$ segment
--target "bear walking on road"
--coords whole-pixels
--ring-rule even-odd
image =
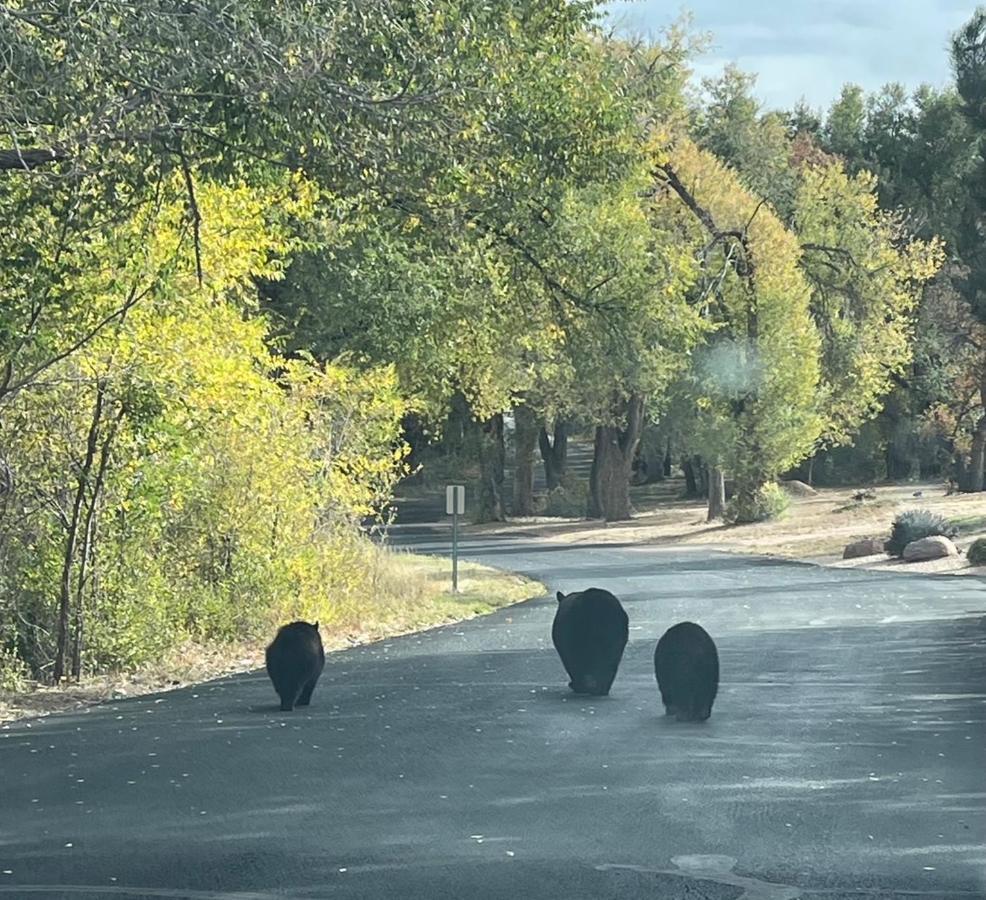
[[[619,600],[611,593],[601,589],[591,588],[584,591],[567,594],[557,593],[558,605],[552,628],[552,640],[570,679],[569,685],[574,692],[602,696],[607,695],[617,672],[628,638],[628,617]]]
[[[709,718],[718,687],[719,675],[719,664],[716,646],[709,634],[700,626],[691,622],[682,622],[668,629],[658,642],[654,656],[655,674],[667,715],[675,715],[678,721],[704,721]]]
[[[317,621],[313,624],[301,620],[282,626],[266,651],[266,666],[268,674],[281,701],[280,710],[291,711],[295,705],[306,706],[310,703],[311,696],[324,667],[324,650]]]

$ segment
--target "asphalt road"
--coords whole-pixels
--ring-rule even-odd
[[[620,595],[631,617],[631,640],[610,698],[575,698],[549,640],[554,599],[536,600],[475,621],[330,655],[310,709],[282,715],[263,672],[0,729],[0,897],[189,898],[193,900],[282,900],[286,898],[702,898],[706,900],[871,897],[986,897],[986,585],[979,579],[933,578],[831,570],[695,551],[669,552],[634,547],[541,545],[503,538],[471,541],[467,555],[537,576],[554,591],[599,586]],[[663,718],[652,670],[652,650],[662,630],[685,618],[701,622],[718,642],[723,678],[711,720],[687,726]],[[428,529],[411,529],[402,540],[438,551]]]

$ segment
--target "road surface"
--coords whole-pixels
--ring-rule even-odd
[[[262,671],[0,729],[0,900],[5,897],[230,900],[302,898],[705,898],[709,900],[878,897],[986,897],[986,587],[981,580],[831,570],[696,550],[670,551],[617,545],[565,546],[500,537],[470,540],[466,555],[538,577],[552,595],[463,624],[330,655],[310,709],[283,715]],[[574,697],[549,639],[555,592],[604,587],[622,597],[631,618],[631,638],[610,698]],[[701,622],[718,642],[723,679],[712,717],[705,725],[683,725],[663,718],[652,669],[653,646],[664,629],[683,618]],[[411,527],[401,540],[425,549],[444,550],[444,531]]]

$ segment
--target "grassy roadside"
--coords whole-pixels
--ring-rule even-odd
[[[450,592],[451,562],[445,558],[392,553],[379,576],[381,590],[358,618],[353,616],[321,627],[325,650],[337,650],[448,623],[470,619],[546,593],[543,585],[522,576],[473,563],[459,561],[459,594]],[[0,694],[0,723],[75,709],[109,699],[158,692],[262,667],[266,640],[212,645],[188,644],[176,650],[155,665],[133,673],[100,675],[84,679],[82,683],[53,687],[33,684],[23,691]],[[399,582],[400,590],[388,590]]]

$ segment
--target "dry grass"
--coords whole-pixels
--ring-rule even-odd
[[[373,601],[363,606],[358,616],[350,612],[345,617],[320,625],[326,650],[336,650],[439,625],[469,619],[546,593],[544,586],[527,578],[470,562],[459,562],[459,594],[451,594],[451,561],[443,558],[379,551],[374,561],[376,588]],[[153,666],[134,673],[86,678],[82,683],[55,687],[31,685],[26,691],[0,694],[0,723],[75,709],[112,698],[159,692],[263,666],[264,641],[247,641],[218,645],[185,644]]]
[[[498,608],[542,595],[546,590],[543,585],[522,576],[470,562],[459,562],[459,594],[451,594],[451,561],[445,557],[424,556],[392,551],[379,551],[380,558],[376,565],[374,599],[360,609],[357,615],[333,623],[332,632],[348,646],[418,630],[447,622],[460,621],[489,613]]]
[[[788,512],[777,520],[750,525],[727,526],[719,522],[707,523],[705,502],[682,500],[677,496],[684,484],[677,479],[643,489],[634,489],[634,503],[638,512],[631,521],[605,524],[597,521],[546,519],[515,520],[505,525],[479,526],[472,530],[519,532],[567,543],[634,543],[675,546],[707,546],[732,551],[828,563],[840,558],[847,543],[864,538],[888,538],[894,516],[910,508],[926,508],[950,518],[960,529],[958,544],[961,550],[986,531],[986,494],[959,494],[947,496],[941,483],[875,487],[876,499],[858,503],[851,498],[858,488],[820,489],[816,497],[792,498]],[[982,573],[982,569],[971,569],[962,557],[939,564],[906,564],[907,571]],[[903,565],[894,560],[876,564],[873,557],[853,565]]]

